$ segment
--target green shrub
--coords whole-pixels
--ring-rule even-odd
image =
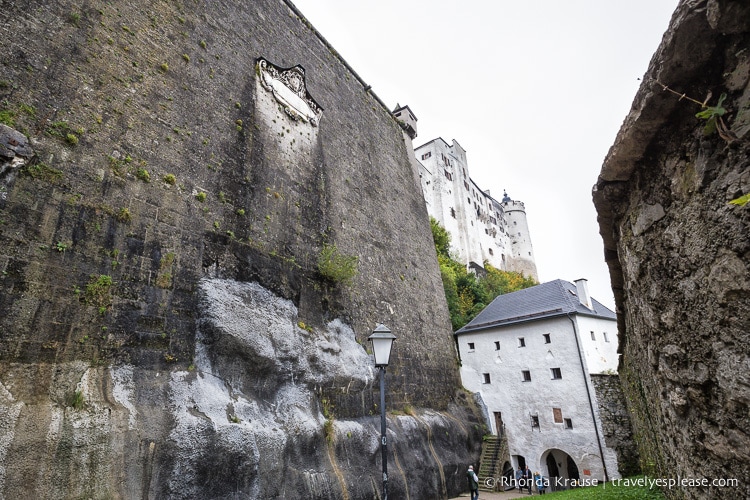
[[[132,219],[131,213],[130,213],[128,208],[122,207],[118,212],[115,217],[118,222],[125,223],[129,223]]]
[[[110,290],[113,283],[112,278],[107,275],[100,275],[98,276],[92,276],[85,288],[83,299],[86,304],[97,306],[101,315],[111,304],[111,299]]]
[[[141,180],[145,182],[150,182],[150,175],[148,171],[144,168],[143,169],[142,167],[137,169],[136,173],[136,177]]]
[[[163,177],[163,181],[168,184],[173,185],[176,183],[176,177],[175,175],[170,173],[171,174],[167,174]]]
[[[200,192],[194,196],[201,203],[205,201],[207,196],[205,192]]]
[[[82,409],[85,403],[85,400],[82,391],[77,390],[67,396],[66,401],[66,405],[75,409],[78,410]]]
[[[335,245],[324,244],[318,258],[318,272],[325,278],[335,283],[339,283],[347,285],[352,282],[357,273],[358,256],[349,256],[340,253]]]

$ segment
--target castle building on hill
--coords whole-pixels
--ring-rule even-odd
[[[470,178],[465,150],[455,139],[450,145],[440,137],[414,149],[415,159],[424,198],[429,215],[435,218],[451,235],[451,246],[457,257],[469,267],[476,269],[483,268],[485,261],[497,269],[521,273],[538,281],[537,272],[524,203],[510,198],[506,193],[500,202],[492,197],[489,190],[483,190]],[[393,115],[401,121],[405,138],[409,142],[416,137],[416,118],[407,106],[397,106]]]

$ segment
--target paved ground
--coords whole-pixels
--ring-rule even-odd
[[[530,496],[526,493],[519,493],[518,490],[513,490],[506,492],[487,492],[479,491],[479,500],[505,500],[527,498]],[[462,499],[469,499],[471,495],[467,492],[453,498]],[[539,494],[535,492],[533,496],[537,496]]]

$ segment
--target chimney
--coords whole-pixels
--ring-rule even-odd
[[[589,309],[593,309],[589,293],[586,279],[582,278],[574,281],[576,287],[577,295],[579,299],[580,303]]]

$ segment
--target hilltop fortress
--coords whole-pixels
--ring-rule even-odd
[[[524,203],[510,198],[506,192],[500,202],[491,196],[489,189],[483,190],[471,179],[465,149],[455,140],[450,144],[438,137],[414,149],[415,164],[428,213],[440,223],[451,235],[451,246],[460,261],[475,270],[483,267],[485,261],[497,269],[517,272],[538,281],[537,271]],[[393,114],[400,122],[409,146],[417,134],[417,118],[408,106],[397,106]]]

